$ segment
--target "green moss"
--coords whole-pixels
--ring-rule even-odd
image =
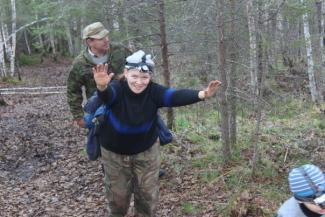
[[[200,209],[195,205],[189,202],[186,202],[182,204],[182,212],[186,215],[194,215],[198,213]]]
[[[23,66],[24,65],[33,65],[40,64],[41,62],[41,55],[39,54],[27,55],[22,53],[18,56],[18,60],[19,64]]]
[[[10,76],[5,76],[7,77],[3,77],[1,78],[2,82],[4,82],[10,84],[16,85],[22,83],[22,82],[18,80],[18,78]]]

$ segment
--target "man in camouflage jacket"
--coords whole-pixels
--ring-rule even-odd
[[[83,118],[84,113],[82,107],[83,98],[82,91],[82,87],[84,87],[87,99],[93,94],[96,89],[96,85],[93,76],[92,69],[95,65],[108,63],[109,71],[117,75],[122,73],[125,65],[125,59],[131,52],[123,46],[109,44],[108,31],[99,21],[86,26],[83,32],[83,39],[87,43],[87,48],[80,53],[75,59],[69,72],[69,76],[67,82],[67,93],[68,103],[74,120],[80,127],[84,128],[85,124]]]
[[[68,76],[67,85],[67,93],[68,103],[75,123],[81,128],[85,128],[86,124],[83,118],[84,114],[82,106],[83,98],[82,87],[84,87],[87,100],[93,94],[96,89],[96,84],[93,77],[92,68],[98,64],[108,64],[108,71],[113,73],[117,76],[122,74],[125,66],[126,57],[132,54],[130,50],[120,45],[114,45],[110,44],[108,35],[109,31],[100,22],[96,22],[84,27],[82,39],[87,43],[87,48],[80,53],[74,60]],[[159,177],[165,175],[165,170],[160,169],[159,173]]]

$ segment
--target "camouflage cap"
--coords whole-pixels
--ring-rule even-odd
[[[105,28],[101,22],[96,22],[89,25],[84,28],[83,33],[82,39],[92,38],[96,39],[100,39],[103,38],[108,35],[109,31]]]

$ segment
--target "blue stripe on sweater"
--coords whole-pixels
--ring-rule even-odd
[[[171,97],[175,91],[175,89],[173,88],[169,88],[169,90],[168,88],[164,94],[163,99],[164,106],[169,107],[171,107],[172,106],[171,101]]]
[[[149,131],[151,129],[153,122],[147,122],[139,126],[135,127],[130,126],[122,124],[115,115],[111,112],[109,114],[109,120],[112,125],[117,132],[127,134],[136,134],[145,133]]]

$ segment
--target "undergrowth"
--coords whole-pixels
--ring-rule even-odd
[[[290,196],[287,181],[287,175],[291,168],[307,163],[314,163],[325,169],[325,161],[322,157],[325,153],[324,143],[325,139],[325,117],[314,104],[308,101],[303,97],[290,97],[283,99],[276,99],[271,102],[272,106],[263,110],[263,117],[258,146],[259,159],[257,163],[255,177],[252,176],[252,168],[253,148],[250,140],[256,124],[251,111],[239,111],[237,118],[237,144],[233,147],[231,156],[223,156],[220,126],[220,115],[217,109],[211,105],[207,108],[199,104],[175,109],[175,126],[174,130],[181,144],[173,144],[163,150],[162,159],[173,169],[177,176],[190,173],[203,189],[208,186],[217,194],[224,196],[216,197],[213,203],[214,211],[223,216],[242,216],[238,214],[234,214],[240,205],[245,206],[246,214],[254,211],[262,216],[274,216],[281,203]],[[200,212],[199,206],[189,202],[183,202],[182,211],[184,215],[196,214]],[[192,194],[200,195],[200,190],[194,187]],[[180,154],[181,160],[174,154]],[[249,202],[245,205],[245,199]]]

